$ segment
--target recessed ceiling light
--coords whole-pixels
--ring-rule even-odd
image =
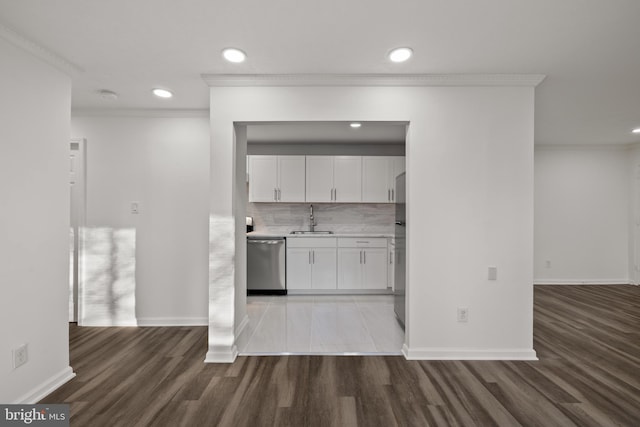
[[[171,98],[173,95],[173,93],[167,90],[158,88],[156,88],[152,91],[155,96],[162,98]]]
[[[227,48],[222,51],[222,53],[223,57],[228,61],[234,63],[239,63],[244,62],[247,56],[242,50],[235,48]]]
[[[359,123],[353,122],[355,123],[350,123],[350,127],[353,128],[360,128],[362,126],[361,123]]]
[[[633,129],[632,132],[632,133],[639,134],[640,134],[640,128],[635,128],[637,129]]]
[[[413,52],[411,48],[405,47],[401,47],[392,50],[388,56],[391,61],[396,63],[403,62],[407,60],[412,56]]]
[[[116,100],[118,99],[118,95],[117,93],[110,90],[102,89],[104,90],[99,90],[98,93],[103,99],[112,100]]]

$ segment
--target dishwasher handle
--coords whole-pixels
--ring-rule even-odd
[[[272,245],[277,244],[282,244],[285,242],[284,239],[266,240],[258,240],[252,239],[247,241],[248,244],[268,244]]]

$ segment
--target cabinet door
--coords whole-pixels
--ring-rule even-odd
[[[391,201],[395,202],[396,199],[395,194],[395,180],[398,175],[406,171],[405,156],[392,156],[394,157],[389,157],[390,161],[390,165],[389,172],[390,170],[389,182],[389,186],[391,189]]]
[[[391,201],[391,187],[389,184],[389,179],[393,172],[390,171],[393,165],[390,157],[380,156],[364,156],[362,159],[362,202],[375,203],[387,203]]]
[[[279,202],[305,202],[305,156],[278,156],[278,176]]]
[[[363,282],[362,287],[365,289],[387,289],[387,269],[388,257],[386,248],[369,248],[364,251],[363,276]]]
[[[338,251],[338,289],[362,289],[362,273],[363,249],[357,248],[340,248]]]
[[[311,289],[336,289],[336,249],[332,248],[314,248],[312,251],[312,278]]]
[[[334,201],[339,202],[362,202],[362,156],[334,156]]]
[[[307,248],[292,248],[287,250],[286,285],[288,289],[311,289],[311,250]]]
[[[276,202],[277,172],[277,156],[250,156],[249,161],[249,202]]]
[[[333,156],[306,156],[306,202],[331,202],[333,193]]]

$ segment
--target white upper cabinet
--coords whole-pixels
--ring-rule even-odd
[[[392,173],[391,169],[392,165],[389,157],[379,156],[364,156],[362,159],[362,173],[363,177],[362,184],[362,201],[369,203],[389,203],[391,200],[391,190],[389,184],[390,177]]]
[[[362,156],[334,156],[334,202],[362,202]]]
[[[362,161],[362,201],[369,203],[395,203],[395,177],[405,171],[405,158],[402,156],[363,156]]]
[[[278,186],[279,202],[305,202],[305,156],[278,156]]]
[[[306,202],[362,202],[362,156],[306,156]]]
[[[333,202],[333,156],[306,156],[306,202]]]
[[[305,156],[279,156],[257,155],[255,156],[249,156],[249,202],[305,202]]]

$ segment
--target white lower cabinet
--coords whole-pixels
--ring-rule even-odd
[[[367,290],[365,289],[377,290],[386,289],[388,284],[388,264],[387,239],[381,238],[373,238],[369,239],[359,238],[339,238],[338,243],[338,277],[337,284],[339,289]]]
[[[388,270],[389,256],[386,238],[353,238],[299,237],[287,239],[287,264],[286,273],[288,290],[338,290],[342,291],[355,290],[362,291],[373,290],[378,291],[388,289]]]
[[[292,290],[306,290],[321,289],[325,290],[336,289],[336,238],[289,238],[287,244],[287,264],[286,271],[287,289]]]

